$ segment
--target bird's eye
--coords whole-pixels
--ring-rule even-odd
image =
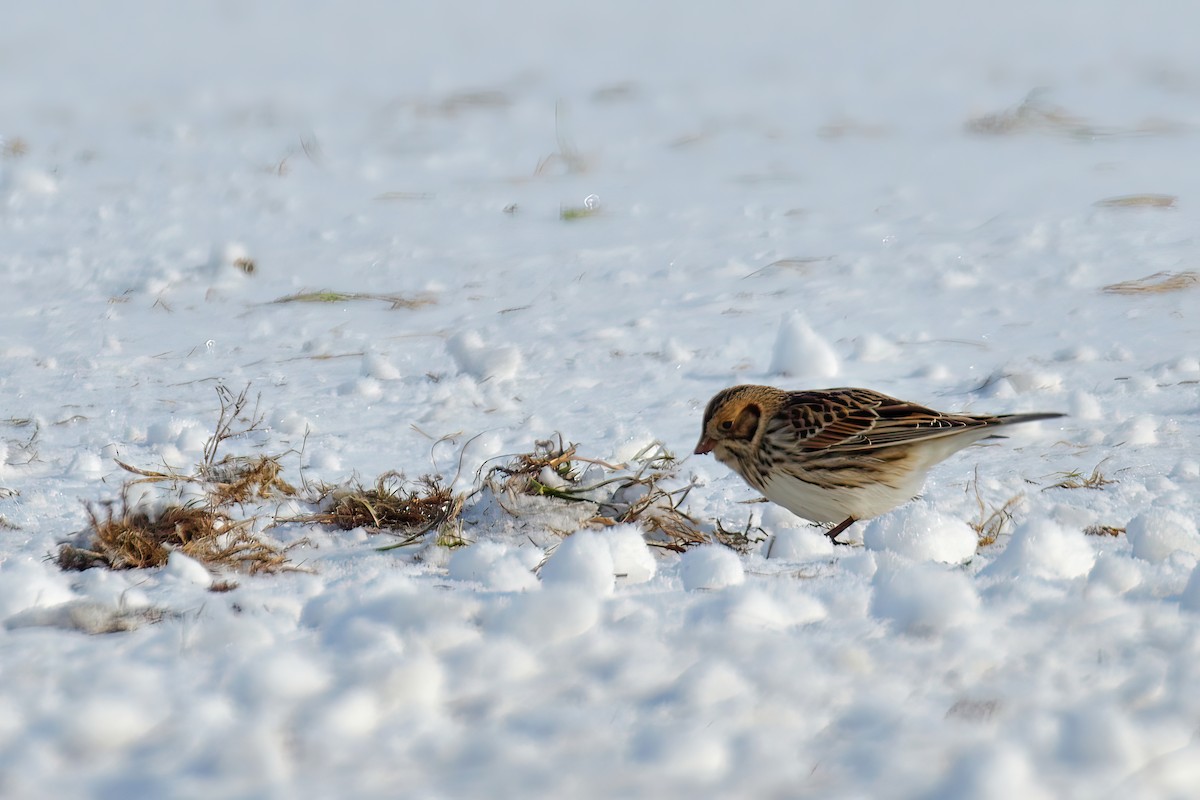
[[[724,420],[720,425],[721,429],[727,431],[732,429],[733,425],[733,420]]]

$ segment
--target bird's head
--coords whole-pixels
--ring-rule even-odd
[[[742,385],[723,390],[711,399],[705,411],[701,437],[694,451],[697,454],[705,454],[716,450],[716,456],[723,460],[724,451],[749,448],[758,434],[761,420],[778,401],[774,396],[780,392],[769,387]]]

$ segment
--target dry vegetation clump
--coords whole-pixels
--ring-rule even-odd
[[[104,510],[101,514],[93,504],[88,506],[89,525],[78,542],[61,544],[56,560],[63,569],[81,570],[100,565],[114,570],[151,568],[165,565],[171,551],[177,550],[214,569],[231,569],[255,574],[276,572],[290,567],[283,548],[258,538],[253,531],[255,516],[239,519],[233,515],[233,508],[253,501],[295,494],[296,490],[281,478],[280,456],[226,456],[217,460],[222,443],[258,429],[263,419],[256,401],[251,408],[248,385],[238,396],[223,386],[216,387],[221,407],[213,434],[205,445],[202,460],[193,473],[144,470],[117,460],[119,466],[138,477],[125,483],[119,505],[109,502],[99,504]],[[141,483],[165,483],[176,489],[183,484],[200,485],[205,498],[192,504],[167,499],[160,508],[135,507],[128,502],[128,488]]]
[[[340,303],[353,301],[372,300],[388,303],[392,309],[415,309],[435,303],[434,297],[426,294],[409,295],[355,292],[343,292],[331,290],[316,290],[296,293],[278,298],[271,302],[275,304],[282,304],[299,302],[308,303]]]
[[[1126,528],[1106,525],[1093,525],[1084,529],[1083,534],[1093,536],[1105,536],[1116,537],[1125,532]]]
[[[289,566],[283,549],[258,539],[250,531],[252,520],[235,520],[222,510],[205,507],[170,505],[157,512],[130,508],[124,497],[118,510],[110,503],[104,504],[104,514],[97,513],[96,507],[88,507],[90,539],[85,546],[66,544],[59,546],[58,563],[63,569],[80,570],[101,566],[114,570],[151,568],[166,565],[170,552],[177,550],[212,568],[234,569],[252,574],[277,572]]]
[[[995,543],[1011,523],[1015,512],[1024,499],[1024,492],[1014,495],[1000,505],[989,504],[983,500],[979,487],[978,469],[968,490],[973,491],[978,508],[978,520],[967,523],[976,532],[978,539],[978,547],[985,547]]]
[[[596,528],[622,524],[635,524],[643,529],[648,545],[681,552],[690,546],[715,541],[738,546],[740,533],[727,531],[718,525],[715,533],[706,532],[696,520],[681,508],[694,483],[671,487],[668,483],[676,477],[675,458],[660,442],[654,442],[635,455],[627,464],[615,465],[605,461],[578,455],[576,444],[565,445],[560,435],[556,440],[537,441],[532,452],[510,456],[508,463],[490,468],[481,478],[481,486],[489,490],[506,513],[518,518],[527,512],[511,501],[518,495],[543,498],[550,502],[578,503],[590,506],[583,523]]]
[[[345,530],[361,528],[373,533],[387,532],[403,537],[396,547],[416,543],[427,533],[434,530],[448,534],[445,538],[446,543],[466,543],[446,529],[455,526],[466,498],[452,492],[438,477],[425,476],[414,482],[407,480],[402,473],[390,471],[378,477],[373,487],[364,487],[357,479],[347,484],[318,487],[318,503],[324,507],[322,511],[293,520],[306,524],[332,525]]]
[[[1173,208],[1178,198],[1172,195],[1149,193],[1143,193],[1105,198],[1095,202],[1094,206],[1102,208]]]
[[[1016,107],[997,112],[980,115],[970,118],[965,124],[965,130],[974,134],[995,136],[1037,132],[1054,133],[1089,141],[1102,138],[1134,136],[1163,135],[1181,131],[1181,126],[1168,120],[1156,119],[1147,119],[1130,126],[1099,126],[1047,102],[1047,92],[1043,89],[1035,89]]]
[[[1184,290],[1200,284],[1200,273],[1193,271],[1175,272],[1159,272],[1134,280],[1115,283],[1103,287],[1102,291],[1111,294],[1129,295],[1140,294],[1158,294]]]
[[[1043,490],[1056,489],[1088,489],[1099,490],[1108,485],[1117,483],[1119,481],[1107,477],[1100,472],[1101,461],[1092,471],[1090,475],[1084,475],[1080,470],[1074,470],[1055,473],[1055,477],[1060,478],[1057,482],[1043,488]]]

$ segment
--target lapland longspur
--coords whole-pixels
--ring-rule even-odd
[[[833,540],[856,521],[881,515],[917,496],[930,467],[979,440],[994,437],[997,427],[1062,417],[1057,413],[986,415],[943,413],[867,389],[841,388],[818,391],[786,391],[767,386],[739,385],[718,392],[708,404],[695,454],[711,453],[771,501],[810,521],[836,524],[826,533]]]

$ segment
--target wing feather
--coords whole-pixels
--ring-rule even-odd
[[[947,414],[872,391],[861,389],[834,389],[820,392],[793,392],[788,397],[784,414],[780,416],[791,429],[801,450],[808,452],[824,450],[849,451],[869,450],[951,435],[1001,422],[998,417]]]

